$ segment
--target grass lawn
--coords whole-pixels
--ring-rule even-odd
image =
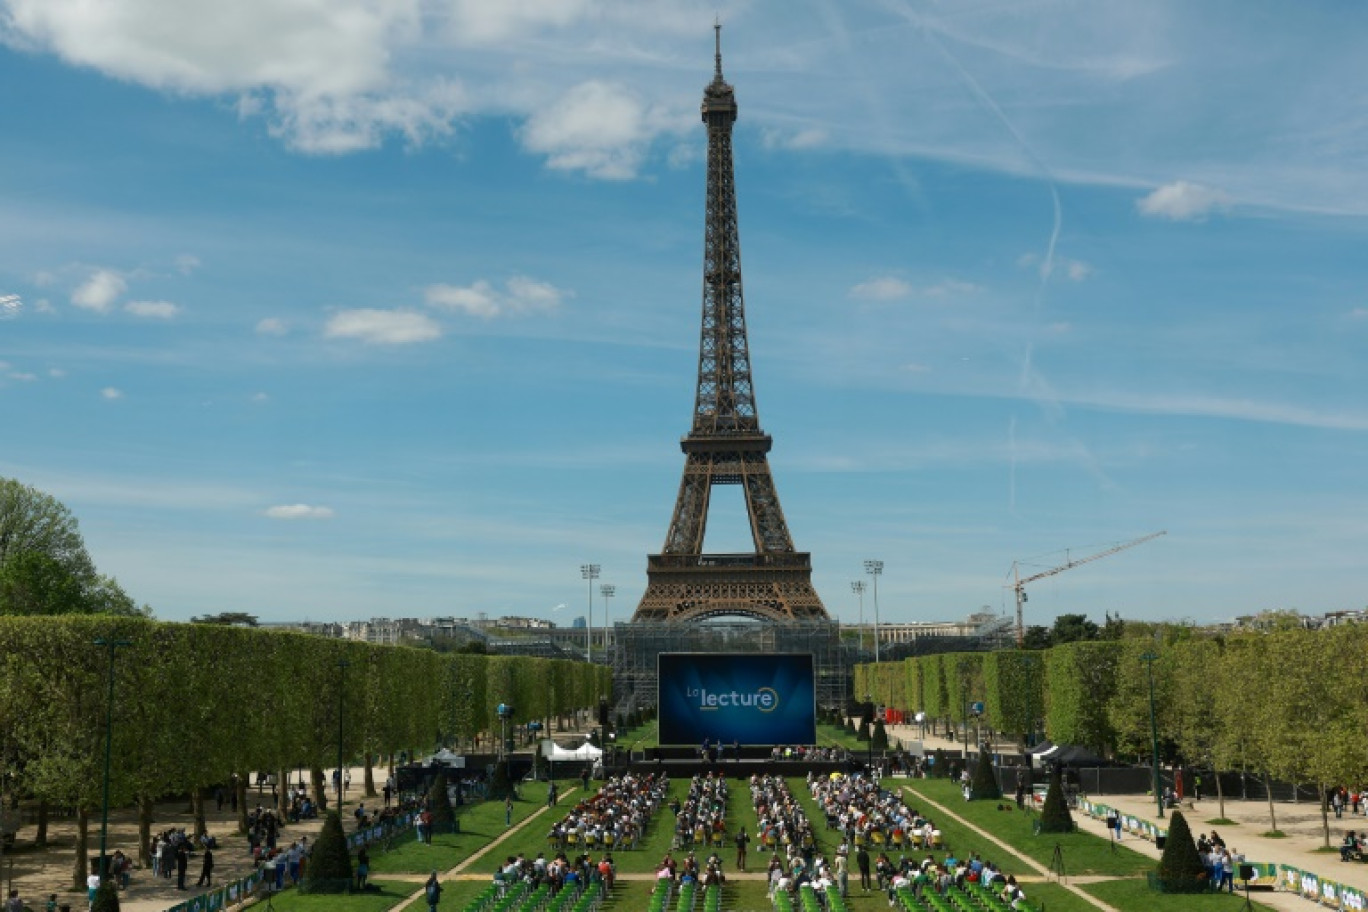
[[[387,873],[427,874],[434,870],[447,871],[507,832],[503,801],[489,800],[463,806],[457,810],[462,832],[434,834],[431,845],[411,840],[388,852],[371,851],[371,876],[382,876]],[[523,791],[524,801],[515,802],[513,819],[515,825],[541,808],[545,800],[535,800],[536,790],[524,787]],[[578,780],[562,783],[562,795],[573,785],[577,790]],[[539,827],[534,823],[529,828],[535,830]]]
[[[353,895],[339,894],[302,894],[293,889],[276,894],[271,901],[276,912],[385,912],[407,897],[419,886],[400,882],[371,881],[380,891]],[[265,901],[254,904],[257,909],[265,909]]]
[[[618,871],[622,873],[651,873],[664,854],[670,849],[673,835],[674,818],[667,806],[670,796],[677,796],[682,802],[688,792],[689,779],[678,777],[670,781],[670,788],[665,801],[650,822],[636,850],[614,849],[613,854]],[[551,858],[555,852],[546,839],[553,824],[571,810],[581,794],[577,791],[561,800],[560,805],[500,844],[498,848],[477,862],[470,872],[492,875],[502,864],[507,856],[524,853],[530,858],[543,851]],[[590,782],[591,791],[597,788],[600,783]],[[497,822],[502,833],[502,817]],[[592,854],[597,858],[600,850],[594,850]]]
[[[1235,912],[1243,907],[1245,900],[1242,894],[1210,894],[1188,895],[1164,894],[1151,891],[1144,878],[1128,879],[1085,885],[1081,888],[1086,892],[1122,910],[1142,910],[1146,912],[1218,912],[1224,910]],[[1251,893],[1251,903],[1256,909],[1267,910],[1272,908],[1253,900],[1259,894]],[[1048,907],[1053,911],[1054,906],[1051,902]]]
[[[1081,831],[1067,834],[1050,834],[1034,835],[1033,828],[1037,814],[1018,811],[1010,800],[965,802],[957,784],[947,779],[903,779],[906,794],[921,794],[939,803],[1013,847],[1018,852],[1048,867],[1052,864],[1058,845],[1067,876],[1087,874],[1125,876],[1153,869],[1155,862],[1122,844],[1114,846],[1109,840]],[[944,831],[943,816],[928,808],[927,812]],[[999,803],[1013,806],[1010,812],[996,810]]]

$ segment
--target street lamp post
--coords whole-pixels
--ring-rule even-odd
[[[99,874],[102,885],[108,873],[107,838],[109,806],[110,777],[112,750],[112,711],[114,703],[115,673],[115,650],[122,646],[132,646],[131,641],[100,638],[93,641],[94,645],[106,648],[108,652],[108,694],[103,787]]]
[[[608,657],[609,631],[612,629],[609,615],[611,598],[615,595],[616,587],[612,584],[605,583],[600,586],[600,592],[603,598],[604,604],[604,627],[603,644],[605,657]]]
[[[1148,651],[1140,657],[1147,665],[1150,719],[1152,743],[1153,788],[1156,802],[1158,820],[1165,817],[1161,787],[1160,770],[1158,748],[1153,673],[1154,663],[1159,657],[1154,651]]]
[[[863,655],[864,643],[863,595],[866,588],[866,583],[861,580],[851,582],[851,590],[858,596],[859,602],[859,648]]]
[[[343,769],[344,753],[344,709],[345,687],[345,672],[350,663],[343,659],[338,662],[339,676],[338,711],[339,715],[338,734],[337,791],[337,811],[340,817],[342,811],[343,797],[346,777]]]
[[[599,577],[601,566],[593,563],[581,565],[582,577],[588,581],[588,593],[589,605],[587,621],[586,656],[586,661],[592,662],[592,608],[593,582]]]
[[[875,618],[874,629],[874,641],[875,663],[880,663],[880,625],[878,599],[878,578],[883,573],[884,564],[883,560],[864,560],[865,572],[873,578],[873,594]]]
[[[870,775],[873,776],[873,759],[872,755],[873,751],[873,726],[871,723],[871,729],[867,745],[867,769]],[[865,698],[866,704],[872,707],[873,703],[873,695],[866,693]]]

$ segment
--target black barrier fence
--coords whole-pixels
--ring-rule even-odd
[[[1099,767],[1071,766],[1064,769],[1065,782],[1075,790],[1089,796],[1149,794],[1152,786],[1153,770],[1147,766],[1119,766]],[[1318,804],[1319,796],[1315,785],[1296,784],[1275,780],[1268,783],[1258,774],[1235,772],[1220,773],[1221,794],[1229,801],[1268,801],[1270,791],[1275,802],[1303,802]],[[1200,797],[1205,803],[1217,800],[1216,775],[1209,770],[1184,769],[1180,771],[1183,778],[1183,801],[1190,801],[1197,797],[1197,777],[1201,778]],[[1020,756],[1002,755],[995,758],[1003,788],[1008,789],[1015,787],[1019,770],[1023,769]],[[1160,768],[1161,789],[1176,788],[1176,771],[1171,768]],[[1031,782],[1044,782],[1049,771],[1038,768],[1032,771]]]

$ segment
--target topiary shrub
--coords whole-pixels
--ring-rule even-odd
[[[1050,774],[1049,783],[1041,814],[1039,828],[1041,833],[1067,833],[1074,831],[1074,824],[1064,796],[1063,784],[1060,770],[1056,767]]]
[[[1002,793],[991,758],[987,750],[981,748],[978,760],[974,770],[971,786],[973,800],[1001,800]]]
[[[949,775],[949,768],[943,748],[937,748],[932,755],[934,762],[931,766],[930,770],[931,776],[939,778]]]
[[[881,718],[875,721],[872,734],[872,748],[875,750],[887,750],[889,747],[889,741],[884,722]]]
[[[305,869],[305,875],[298,888],[304,893],[334,894],[351,892],[353,883],[351,859],[340,817],[336,812],[328,812]]]
[[[1167,893],[1203,893],[1209,886],[1209,878],[1182,812],[1174,811],[1171,817],[1166,843],[1156,871],[1155,880],[1160,891]]]
[[[488,794],[492,798],[501,800],[515,793],[515,784],[510,776],[507,761],[501,761],[496,764],[490,780]]]
[[[871,727],[869,722],[862,720],[856,736],[858,741],[865,742],[870,740],[871,736]]]
[[[112,878],[106,878],[97,891],[95,898],[90,908],[91,912],[120,912],[120,903],[117,888]]]
[[[439,773],[428,794],[428,808],[433,818],[433,832],[447,833],[452,831],[455,818],[455,812],[450,800],[448,783],[444,773]]]

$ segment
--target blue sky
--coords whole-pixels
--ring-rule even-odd
[[[788,523],[832,614],[853,621],[863,559],[883,559],[879,609],[884,620],[938,620],[1011,607],[1003,587],[1015,559],[1031,572],[1164,528],[1168,536],[1033,586],[1028,623],[1066,612],[1209,621],[1275,607],[1317,612],[1364,607],[1368,524],[1368,169],[1368,8],[1358,4],[1058,2],[701,3],[690,0],[183,0],[0,0],[0,472],[54,493],[77,513],[96,564],[164,619],[238,609],[272,620],[520,613],[568,622],[587,607],[580,563],[601,563],[616,620],[628,616],[645,586],[645,554],[660,550],[679,481],[697,371],[705,136],[697,106],[711,70],[713,14],[724,21],[724,66],[741,106],[735,141],[746,299],[757,401]],[[739,489],[716,490],[709,550],[748,549]]]

